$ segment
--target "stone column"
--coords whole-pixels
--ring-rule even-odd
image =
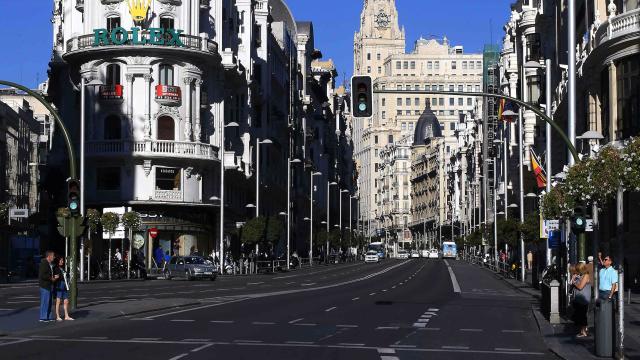
[[[151,86],[152,78],[151,74],[145,74],[144,76],[146,93],[145,94],[145,101],[144,136],[145,141],[152,139],[151,128],[152,128],[151,123],[151,98],[153,94]]]
[[[611,61],[609,65],[609,129],[605,129],[609,131],[609,140],[612,141],[616,140],[616,136],[618,124],[617,123],[618,119],[617,102],[617,70],[615,62]]]
[[[133,121],[134,123],[133,114],[133,98],[134,100],[133,92],[134,74],[127,73],[125,76],[127,83],[127,87],[128,91],[127,98],[128,100],[127,105],[128,127],[129,127],[128,132],[128,138],[131,139],[133,138]]]
[[[194,141],[201,142],[201,106],[200,108],[201,100],[201,86],[204,82],[200,79],[195,79],[195,100],[194,123]]]
[[[191,141],[192,135],[192,124],[191,120],[192,100],[191,95],[192,83],[194,79],[189,77],[184,77],[183,81],[185,85],[185,92],[184,90],[185,98],[185,114],[184,135],[185,141]]]

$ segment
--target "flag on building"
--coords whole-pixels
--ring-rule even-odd
[[[530,155],[532,168],[533,172],[536,177],[537,184],[539,188],[545,188],[547,181],[546,174],[544,170],[540,164],[540,162],[537,156],[532,148],[530,148]]]
[[[513,122],[516,118],[513,116],[505,116],[505,112],[509,110],[510,111],[514,113],[518,113],[519,109],[516,103],[509,101],[505,99],[500,99],[498,113],[498,120],[503,121],[509,122]]]

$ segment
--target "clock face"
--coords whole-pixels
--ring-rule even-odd
[[[390,19],[389,21],[389,17],[384,11],[380,11],[380,12],[376,17],[375,21],[378,27],[386,27],[389,25]]]

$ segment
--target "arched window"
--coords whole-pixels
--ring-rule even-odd
[[[162,116],[158,118],[158,124],[157,126],[158,130],[158,134],[157,136],[158,140],[175,140],[175,124],[174,119],[168,116]]]
[[[106,69],[106,85],[113,86],[122,84],[121,83],[121,76],[120,65],[116,64],[109,64]]]
[[[104,129],[103,136],[105,140],[116,140],[121,139],[121,122],[120,118],[114,115],[110,115],[104,119]]]
[[[164,64],[159,66],[159,81],[160,85],[164,85],[173,86],[174,84],[174,75],[173,66],[169,65],[164,65]]]

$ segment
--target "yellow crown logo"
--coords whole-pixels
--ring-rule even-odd
[[[129,0],[128,7],[129,5],[129,11],[135,23],[136,22],[141,22],[146,20],[148,9],[149,9],[151,0],[147,0],[145,4],[145,0]]]

